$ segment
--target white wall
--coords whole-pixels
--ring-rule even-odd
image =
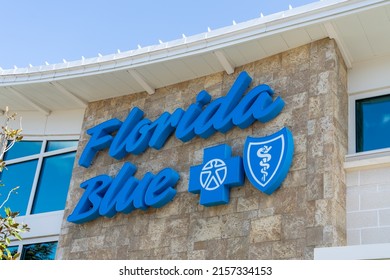
[[[53,111],[47,116],[39,112],[35,111],[26,111],[16,112],[18,119],[11,123],[10,127],[15,128],[19,127],[19,117],[22,117],[22,126],[23,130],[22,134],[26,136],[36,136],[59,135],[79,135],[81,131],[81,128],[85,109],[77,109],[75,110],[67,110]],[[0,116],[0,124],[2,125],[4,122],[4,116]],[[10,108],[11,113],[13,108]]]
[[[355,100],[368,97],[385,94],[390,94],[390,57],[382,57],[376,59],[355,64],[348,74],[348,89],[350,102],[349,107],[349,154],[346,159],[345,165],[347,177],[347,235],[348,245],[370,244],[381,243],[390,243],[390,148],[376,151],[354,154],[355,136],[355,121],[354,108]]]
[[[380,58],[358,63],[353,65],[353,68],[349,70],[348,75],[348,91],[350,95],[375,90],[386,88],[390,88],[390,57],[380,57]]]
[[[372,244],[379,243],[390,243],[390,166],[385,167],[379,167],[371,169],[351,171],[347,173],[347,235],[348,245]]]

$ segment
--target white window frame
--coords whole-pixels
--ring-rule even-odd
[[[18,246],[17,254],[18,253],[20,254],[18,258],[19,259],[20,259],[24,245],[28,245],[40,243],[53,242],[58,242],[59,238],[58,234],[57,236],[39,237],[37,237],[33,239],[24,239],[20,241],[19,240],[12,242],[10,246]]]
[[[30,231],[22,234],[23,241],[15,239],[11,240],[10,246],[18,246],[18,252],[21,252],[23,245],[33,244],[45,242],[58,241],[64,214],[64,210],[54,211],[36,214],[31,214],[31,212],[38,183],[42,168],[43,160],[48,157],[77,151],[77,146],[46,152],[45,151],[48,141],[79,141],[80,135],[63,135],[61,136],[25,136],[22,141],[42,141],[40,153],[33,155],[18,158],[6,161],[7,165],[33,160],[38,160],[30,195],[26,211],[26,215],[20,216],[15,219],[20,223],[25,223],[30,227]]]
[[[381,149],[365,152],[361,152],[357,153],[356,150],[356,101],[362,99],[382,96],[390,94],[390,87],[386,87],[388,88],[384,88],[377,90],[369,91],[361,93],[350,94],[349,97],[348,108],[349,106],[348,127],[349,127],[348,134],[348,155],[363,155],[380,153],[387,150],[390,151],[390,146],[389,148]]]

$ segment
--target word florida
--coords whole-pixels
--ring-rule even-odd
[[[177,138],[184,142],[189,141],[196,136],[208,138],[217,131],[225,133],[235,126],[242,128],[247,128],[256,120],[265,123],[276,117],[284,107],[284,101],[279,97],[272,99],[273,91],[269,86],[264,84],[256,86],[244,95],[252,80],[246,72],[241,72],[229,91],[226,95],[211,102],[211,95],[204,90],[198,93],[195,103],[190,105],[186,110],[179,108],[172,113],[165,112],[154,121],[144,118],[144,113],[141,109],[134,107],[123,122],[116,118],[105,121],[86,131],[91,137],[84,150],[79,160],[79,165],[88,168],[91,164],[98,151],[109,148],[109,155],[118,160],[122,159],[128,154],[141,154],[149,147],[159,150],[163,147],[169,137],[174,133]]]

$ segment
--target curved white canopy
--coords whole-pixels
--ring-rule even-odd
[[[153,94],[156,89],[172,84],[222,71],[231,74],[236,67],[303,45],[327,37],[335,39],[349,68],[353,68],[354,64],[370,59],[390,56],[390,0],[329,0],[314,3],[282,12],[200,34],[135,50],[63,63],[24,68],[0,70],[0,111],[7,105],[16,111],[29,110],[37,110],[49,115],[51,111],[82,108],[89,102],[144,91]]]

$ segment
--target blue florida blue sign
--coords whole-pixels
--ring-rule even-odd
[[[138,155],[150,148],[160,150],[172,135],[183,142],[187,142],[195,137],[208,138],[217,132],[225,133],[236,126],[244,130],[256,121],[265,123],[275,118],[283,110],[284,102],[281,97],[273,98],[274,92],[269,86],[264,84],[256,86],[247,92],[252,79],[246,72],[241,72],[226,95],[213,100],[208,92],[204,90],[198,93],[196,101],[186,109],[178,108],[172,113],[166,111],[153,121],[145,117],[143,111],[136,107],[132,108],[124,121],[114,118],[105,121],[87,130],[90,138],[80,156],[79,165],[86,168],[92,165],[97,154],[105,149],[112,158],[120,160],[130,154]],[[203,164],[192,167],[189,192],[200,193],[202,204],[208,206],[229,203],[229,188],[244,184],[244,165],[248,177],[255,186],[266,193],[270,193],[280,181],[286,171],[287,162],[291,161],[292,141],[287,137],[272,143],[272,148],[262,147],[265,153],[252,150],[261,145],[253,144],[249,150],[249,161],[243,164],[241,157],[232,157],[230,147],[225,144],[205,150]],[[178,172],[169,167],[154,174],[147,172],[142,179],[135,178],[137,167],[126,161],[115,178],[102,174],[83,182],[80,187],[85,190],[68,221],[78,223],[90,221],[100,216],[112,217],[118,212],[129,213],[135,209],[145,210],[149,207],[160,208],[173,200],[176,194],[175,186],[180,178]],[[278,155],[272,153],[283,150],[281,158],[274,167]],[[261,176],[265,171],[272,175],[266,177],[263,183]],[[263,156],[268,159],[267,154],[271,156],[270,160],[258,161]],[[269,164],[270,168],[262,169]]]

